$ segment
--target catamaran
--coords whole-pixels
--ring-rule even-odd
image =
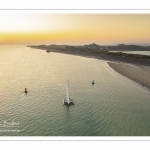
[[[67,79],[66,86],[66,99],[64,99],[63,104],[65,105],[69,105],[74,104],[73,99],[70,99],[69,94],[69,81]]]

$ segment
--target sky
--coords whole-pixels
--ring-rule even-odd
[[[150,14],[0,14],[0,43],[3,44],[11,43],[15,43],[19,44],[19,43],[52,44],[58,44],[79,45],[94,43],[101,44],[130,43],[150,43]]]

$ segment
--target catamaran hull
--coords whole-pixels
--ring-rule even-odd
[[[65,98],[63,102],[64,105],[69,105],[67,106],[72,105],[74,105],[74,103],[72,99],[70,99],[69,103]]]

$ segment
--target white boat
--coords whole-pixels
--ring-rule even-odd
[[[69,105],[74,104],[73,99],[70,99],[69,94],[69,81],[67,79],[66,86],[66,99],[64,99],[63,104],[65,105]]]

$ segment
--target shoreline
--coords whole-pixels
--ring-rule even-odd
[[[126,77],[146,88],[150,89],[150,60],[144,60],[129,58],[122,57],[116,56],[110,56],[103,54],[97,54],[85,52],[66,51],[58,50],[54,49],[49,52],[51,52],[60,53],[72,55],[80,56],[88,58],[92,58],[96,59],[103,60],[107,61],[107,63],[113,70]]]
[[[67,54],[74,55],[85,57],[98,59],[107,61],[120,62],[127,63],[140,66],[150,66],[150,60],[147,59],[143,60],[144,59],[140,60],[142,59],[129,58],[117,56],[111,56],[103,54],[90,53],[86,52],[79,52],[71,51],[55,50],[54,49],[49,52],[52,52]]]
[[[51,51],[53,52],[62,53],[74,55],[85,57],[92,58],[96,59],[103,60],[107,61],[107,64],[115,71],[124,76],[146,88],[150,89],[150,67],[149,63],[148,63],[144,61],[126,58],[122,59],[123,58],[112,58],[108,56],[93,54],[92,55],[87,53],[82,53],[76,52],[78,53],[72,52],[64,52],[56,50]]]

